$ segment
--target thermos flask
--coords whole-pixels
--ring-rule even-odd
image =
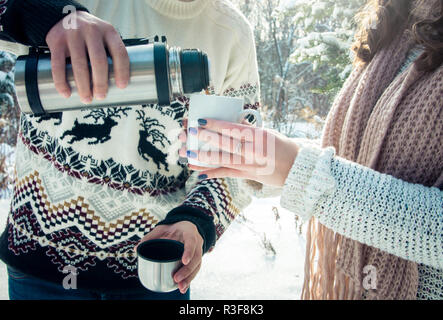
[[[28,114],[41,115],[49,113],[98,108],[150,104],[169,105],[176,98],[185,94],[200,92],[208,88],[210,82],[209,73],[209,60],[205,53],[197,49],[183,49],[168,46],[164,37],[160,43],[157,36],[154,43],[147,39],[133,39],[125,41],[130,61],[130,80],[128,86],[123,90],[118,88],[115,83],[112,59],[108,57],[109,71],[109,87],[106,99],[98,101],[94,100],[90,105],[82,103],[77,91],[71,64],[67,61],[66,76],[73,95],[69,98],[65,98],[56,91],[53,81],[51,68],[50,53],[41,49],[31,48],[30,55],[20,56],[17,60],[15,70],[15,80],[17,97],[21,111]]]

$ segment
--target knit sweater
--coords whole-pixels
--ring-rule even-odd
[[[440,68],[420,82],[432,87],[431,92],[413,86],[408,97],[403,99],[395,114],[383,148],[384,152],[380,158],[377,171],[335,155],[335,148],[322,149],[310,143],[303,144],[291,170],[282,192],[281,204],[307,221],[314,217],[324,226],[348,238],[418,264],[419,277],[417,295],[417,299],[443,299],[443,177],[437,178],[443,170],[442,156],[428,156],[440,147],[443,134],[443,110],[441,104],[441,77],[443,68]],[[422,52],[413,48],[400,69],[399,76],[413,68],[410,63]],[[405,131],[409,119],[415,119],[415,129]],[[388,152],[400,146],[404,151],[402,155],[393,156],[394,152]],[[378,275],[382,280],[390,275]],[[408,177],[407,181],[394,176]],[[435,101],[435,104],[427,105],[427,101]],[[426,145],[417,141],[427,141]],[[414,101],[413,105],[407,102]]]
[[[181,146],[178,137],[188,110],[188,97],[181,97],[165,108],[155,105],[124,107],[106,110],[73,111],[46,117],[22,115],[16,155],[17,179],[7,227],[0,240],[0,256],[6,263],[23,272],[62,284],[63,268],[69,265],[76,267],[79,272],[77,285],[82,288],[114,290],[119,289],[142,288],[137,278],[136,258],[132,248],[158,224],[170,224],[185,220],[195,223],[204,240],[204,252],[208,251],[242,209],[250,203],[250,196],[240,192],[240,181],[236,179],[218,179],[201,181],[179,161],[178,151]],[[154,35],[165,35],[170,45],[186,48],[199,48],[207,53],[211,62],[212,88],[212,94],[245,97],[245,108],[258,108],[259,87],[258,74],[252,30],[244,17],[226,0],[196,0],[192,2],[136,0],[132,1],[114,0],[102,1],[80,1],[92,13],[114,25],[124,38],[147,37]],[[90,133],[81,134],[74,129],[80,125],[90,128]]]

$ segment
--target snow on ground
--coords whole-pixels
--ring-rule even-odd
[[[256,199],[250,207],[246,209],[244,215],[249,220],[246,224],[237,219],[220,239],[214,251],[204,257],[202,268],[192,285],[191,290],[192,299],[213,299],[217,300],[230,299],[247,299],[268,300],[279,299],[288,300],[299,299],[303,281],[303,266],[305,246],[305,239],[297,233],[293,214],[284,210],[278,206],[279,199]],[[267,254],[261,245],[263,233],[271,243],[276,253],[274,256]],[[276,222],[273,211],[275,205],[278,209],[280,220]]]
[[[219,241],[213,252],[205,255],[201,270],[191,286],[191,298],[197,300],[206,300],[211,299],[218,300],[233,299],[270,300],[277,299],[290,300],[299,299],[303,278],[303,268],[305,239],[297,233],[294,215],[278,206],[279,198],[274,199],[255,199],[250,207],[245,210],[244,215],[246,221],[239,218],[234,221]],[[0,300],[8,300],[8,294],[6,266],[0,261]],[[9,200],[0,200],[0,232],[4,231],[9,207]],[[275,254],[270,250],[264,250],[263,243],[263,234],[275,250]],[[276,220],[273,207],[277,207],[280,219]]]

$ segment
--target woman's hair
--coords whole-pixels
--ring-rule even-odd
[[[443,63],[443,0],[370,0],[356,18],[359,26],[352,49],[356,53],[355,60],[356,63],[369,63],[378,51],[389,44],[407,24],[411,34],[417,43],[423,46],[425,51],[417,62],[418,66],[421,70],[430,71],[434,70]]]

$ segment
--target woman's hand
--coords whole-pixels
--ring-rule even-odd
[[[70,57],[77,89],[82,102],[87,104],[92,102],[93,97],[98,100],[102,100],[106,98],[108,87],[109,78],[108,69],[107,49],[112,58],[114,67],[116,85],[120,88],[124,88],[128,85],[130,76],[129,67],[130,66],[128,54],[119,34],[112,25],[86,12],[81,11],[79,12],[71,13],[72,17],[66,17],[75,20],[76,29],[66,29],[63,25],[63,20],[57,23],[48,33],[46,37],[46,41],[49,47],[51,54],[51,62],[53,78],[56,90],[62,95],[67,98],[71,95],[71,90],[66,79],[66,58]],[[92,69],[92,78],[88,66],[88,56],[90,60]],[[90,79],[92,79],[92,87]]]
[[[283,187],[298,153],[298,146],[294,141],[275,131],[245,125],[210,119],[201,119],[199,122],[200,128],[188,128],[186,133],[180,134],[180,140],[185,143],[188,135],[195,135],[201,141],[219,151],[207,151],[187,150],[184,145],[180,151],[180,156],[194,159],[206,164],[221,166],[217,169],[210,169],[189,165],[190,170],[201,171],[199,178],[203,180],[216,178],[235,177],[254,180],[267,185]]]

